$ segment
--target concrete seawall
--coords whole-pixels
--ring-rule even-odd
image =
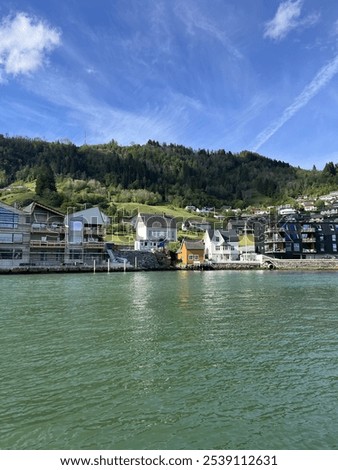
[[[178,265],[175,267],[170,264],[170,260],[164,253],[153,253],[129,251],[114,252],[114,254],[119,257],[126,258],[131,266],[127,267],[125,271],[157,271],[180,270],[263,270],[304,271],[338,271],[338,259],[284,260],[265,257],[262,263],[252,262],[231,262],[218,265],[182,266]],[[0,267],[0,274],[33,274],[56,273],[87,273],[94,272],[94,266],[86,265],[69,266],[60,265],[58,266],[34,266]],[[107,263],[104,265],[96,265],[95,272],[108,272],[108,267],[110,272],[124,272],[124,266],[115,267]]]
[[[273,269],[284,270],[338,270],[338,259],[309,259],[287,260],[283,260],[272,258],[268,258],[270,259],[266,259],[264,263],[266,268],[269,268],[269,263],[271,263]]]

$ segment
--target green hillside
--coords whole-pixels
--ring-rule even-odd
[[[301,195],[318,195],[336,189],[338,185],[337,165],[331,162],[326,165],[323,171],[298,169],[286,163],[246,151],[235,154],[224,150],[212,151],[201,149],[196,150],[175,144],[160,144],[152,140],[143,145],[119,146],[114,140],[107,144],[78,147],[71,143],[53,142],[17,137],[10,138],[0,135],[0,199],[6,202],[24,204],[37,198],[58,208],[78,207],[98,204],[113,213],[125,204],[158,206],[157,212],[163,205],[168,213],[168,206],[183,208],[187,205],[244,208],[250,205],[269,205],[288,202]]]

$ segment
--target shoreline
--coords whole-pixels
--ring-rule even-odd
[[[101,265],[97,266],[67,266],[32,266],[0,267],[0,275],[11,275],[20,274],[24,275],[33,274],[63,274],[68,273],[72,274],[91,273],[108,273],[131,272],[155,272],[194,271],[255,271],[329,271],[338,271],[338,259],[299,260],[289,260],[273,259],[271,258],[263,264],[244,262],[233,262],[220,265],[178,266],[138,267],[111,267]]]

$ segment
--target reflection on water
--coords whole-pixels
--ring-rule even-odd
[[[143,449],[225,449],[279,449],[335,449],[338,414],[336,403],[338,381],[337,364],[338,349],[337,330],[338,274],[333,273],[222,272],[125,273],[1,277],[0,292],[3,306],[0,315],[0,372],[2,380],[0,391],[0,410],[2,421],[0,432],[0,448],[43,449],[61,448],[68,449]]]

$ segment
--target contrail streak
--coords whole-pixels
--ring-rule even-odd
[[[290,106],[285,109],[281,117],[270,126],[269,126],[258,135],[253,150],[256,151],[265,143],[297,112],[302,108],[338,73],[338,55],[327,64],[323,66],[311,82],[307,85]]]

